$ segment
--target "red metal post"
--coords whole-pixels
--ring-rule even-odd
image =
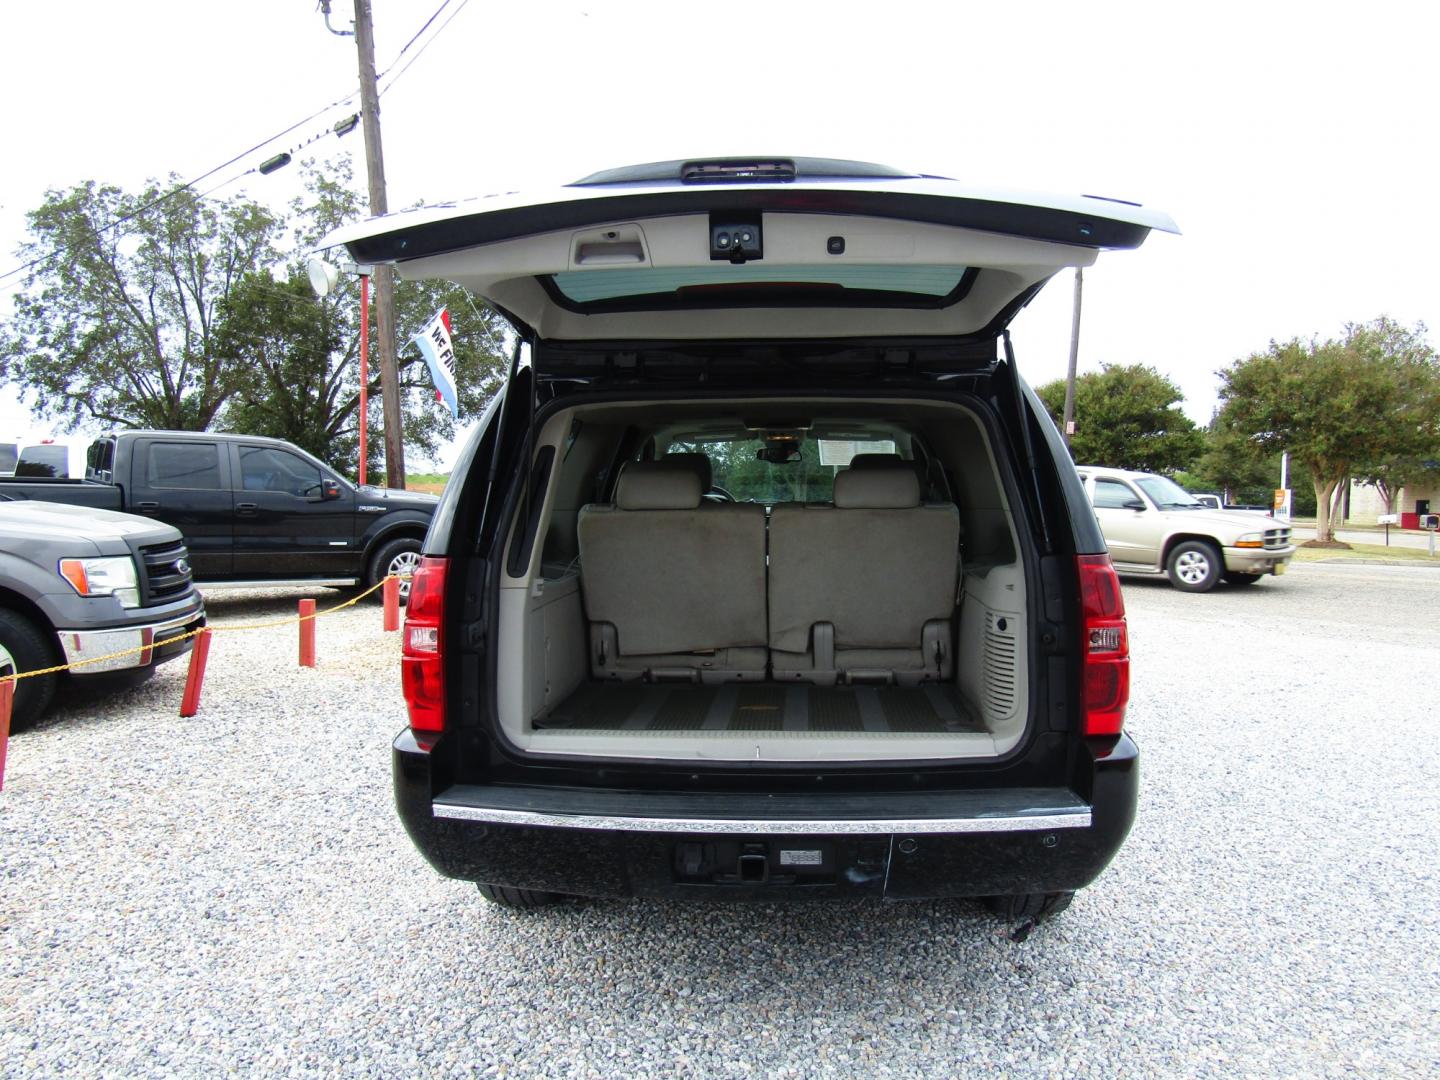
[[[16,684],[12,681],[0,682],[0,790],[3,790],[4,776],[7,753],[14,692]]]
[[[192,648],[184,693],[180,710],[180,717],[186,718],[195,716],[198,708],[212,632],[207,626],[201,632],[196,639]]]
[[[358,426],[359,448],[358,482],[363,486],[367,481],[368,364],[370,276],[366,274],[361,277],[362,296],[361,300],[360,361],[359,420]]]
[[[400,625],[399,620],[399,579],[392,576],[386,578],[382,586],[383,608],[383,632],[398,631]]]
[[[300,626],[299,647],[299,665],[307,667],[315,667],[315,621],[316,603],[315,599],[301,599],[299,603]]]

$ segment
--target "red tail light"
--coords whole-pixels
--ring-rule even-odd
[[[445,728],[443,669],[444,633],[443,629],[444,595],[447,559],[423,557],[412,577],[407,610],[403,628],[402,659],[402,683],[412,730],[440,733]]]
[[[1077,557],[1083,622],[1084,663],[1083,668],[1084,713],[1083,730],[1086,735],[1115,735],[1121,732],[1128,700],[1130,678],[1127,622],[1119,580],[1108,555],[1082,555]]]

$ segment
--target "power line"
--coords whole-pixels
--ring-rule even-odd
[[[403,47],[383,72],[381,72],[381,77],[388,73],[389,69],[395,65],[399,60],[429,27],[434,21],[453,0],[444,0],[439,7],[432,14],[421,27]],[[461,4],[463,9],[464,3]],[[445,28],[442,26],[442,30]]]
[[[281,138],[319,116],[354,99],[358,90],[325,106],[301,120],[181,185],[159,196],[140,207],[106,224],[98,232],[107,233],[135,219],[156,206],[188,190],[234,163]],[[58,253],[52,252],[0,274],[0,284],[8,279],[56,257]],[[228,183],[255,170],[251,169],[211,189],[216,190]]]
[[[443,32],[468,4],[469,0],[462,0],[459,5],[444,22],[416,53],[389,81],[384,88],[378,90],[378,94],[384,96],[405,73],[410,67]],[[452,0],[445,0],[440,9],[435,12],[427,22],[427,27]],[[399,55],[379,78],[383,78],[399,59]],[[417,34],[406,47],[406,49],[421,35]]]
[[[229,166],[271,144],[327,112],[353,101],[359,95],[357,89],[326,105],[293,124],[192,179],[164,193],[140,207],[108,223],[96,231],[100,234],[109,233],[134,220],[156,206],[187,191]],[[400,50],[377,80],[387,74],[454,0],[444,0]],[[383,94],[397,81],[464,8],[470,0],[461,0],[460,4],[418,51],[379,93]],[[60,252],[49,252],[0,274],[0,286],[35,267],[59,257]],[[257,172],[255,167],[236,174],[198,195],[199,199],[204,199],[239,179]],[[293,150],[307,146],[329,133],[330,129],[309,139]]]

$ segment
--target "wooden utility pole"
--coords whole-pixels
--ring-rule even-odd
[[[1075,278],[1072,321],[1072,331],[1063,414],[1062,438],[1068,448],[1073,430],[1074,416],[1074,401],[1078,359],[1078,346],[1081,312],[1083,271],[1077,266],[1075,273]]]
[[[394,313],[394,281],[392,267],[381,265],[375,267],[373,275],[377,321],[377,349],[381,380],[386,476],[387,487],[405,488],[403,421],[399,387]],[[366,153],[371,215],[382,215],[388,211],[379,115],[371,0],[354,0],[356,41],[359,64],[361,107]]]

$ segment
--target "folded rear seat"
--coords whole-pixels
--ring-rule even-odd
[[[589,624],[590,667],[596,678],[704,681],[762,680],[766,675],[766,519],[763,507],[748,504],[702,505],[701,480],[696,469],[662,461],[628,463],[619,477],[614,504],[590,504],[579,510],[578,527],[582,590]]]
[[[835,477],[834,505],[785,504],[774,507],[770,519],[769,603],[771,660],[775,678],[830,685],[838,681],[912,684],[948,678],[953,666],[951,619],[955,605],[958,568],[959,518],[954,503],[921,504],[919,480],[909,463],[898,460],[894,466],[847,469]]]

